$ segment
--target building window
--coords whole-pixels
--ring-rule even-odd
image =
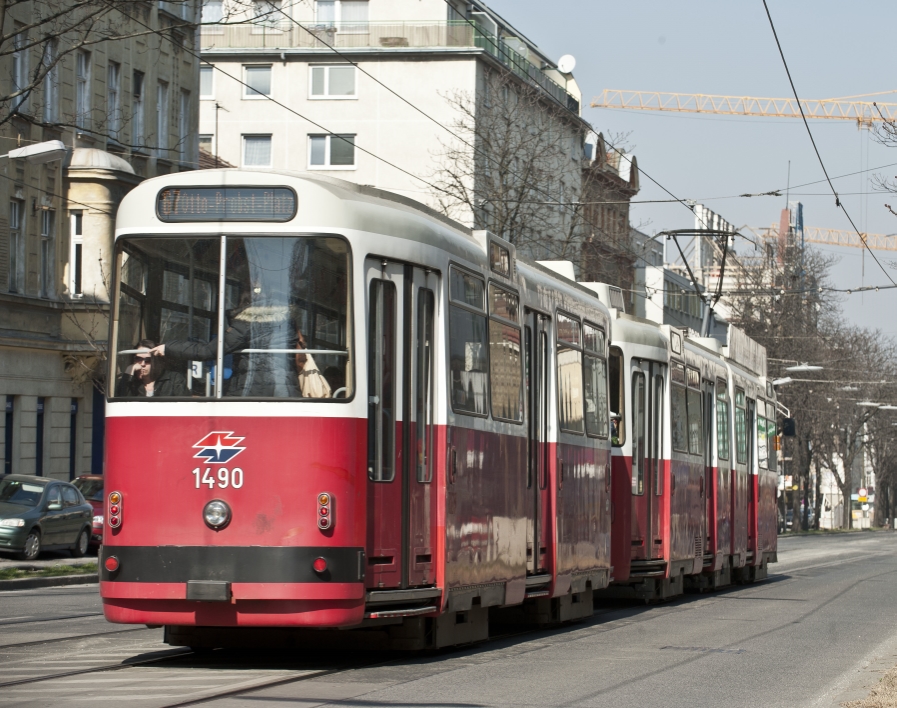
[[[272,135],[245,135],[243,138],[243,167],[271,167],[272,143]]]
[[[5,415],[4,438],[4,461],[3,474],[13,474],[13,444],[14,422],[14,402],[15,400],[13,396],[5,396]]]
[[[181,89],[179,99],[178,128],[179,132],[178,139],[179,158],[181,163],[187,163],[191,156],[190,143],[190,125],[189,120],[190,92]]]
[[[253,0],[252,5],[253,18],[252,22],[256,25],[268,28],[278,28],[283,29],[288,20],[282,9],[282,4],[281,0]]]
[[[341,32],[366,32],[369,19],[369,0],[317,0],[315,4],[316,16],[316,24],[326,26],[334,26]]]
[[[214,68],[211,66],[200,66],[200,99],[214,99]]]
[[[27,43],[27,36],[25,32],[20,32],[14,36],[13,41],[12,66],[11,75],[14,92],[23,91],[27,88],[28,80],[28,51],[25,46]],[[19,110],[23,105],[27,98],[27,93],[23,93],[14,98],[12,102],[14,110]]]
[[[35,456],[35,476],[43,476],[44,446],[45,418],[46,399],[42,397],[37,397],[36,425]]]
[[[82,281],[83,269],[83,214],[80,210],[71,214],[70,234],[71,232],[70,266],[69,292],[72,297],[81,297],[83,294],[83,285]]]
[[[78,399],[72,398],[70,404],[69,439],[69,481],[74,480],[76,476],[77,444]]]
[[[347,135],[315,135],[309,136],[309,169],[355,169],[355,135],[349,134]]]
[[[157,120],[156,131],[157,139],[156,156],[159,158],[167,158],[167,150],[169,142],[168,136],[169,94],[169,88],[168,83],[160,81],[157,87]]]
[[[120,77],[120,64],[113,62],[109,62],[107,69],[107,126],[109,138],[118,141],[121,125]]]
[[[18,200],[11,200],[9,210],[9,258],[8,291],[15,293],[23,292],[24,288],[24,234],[23,203]]]
[[[356,86],[356,66],[339,65],[337,66],[310,66],[310,99],[317,99],[328,98],[333,99],[357,99]]]
[[[264,98],[271,95],[271,76],[272,68],[270,64],[266,66],[244,66],[244,98],[251,99],[255,99]]]
[[[200,134],[199,137],[199,149],[211,155],[213,150],[212,145],[213,136],[210,134]]]
[[[132,83],[133,98],[132,105],[132,141],[135,146],[140,147],[144,146],[145,142],[145,128],[144,73],[139,71],[134,71]]]
[[[45,72],[43,84],[43,118],[46,123],[56,122],[58,118],[59,86],[58,55],[58,49],[55,41],[48,41],[44,47],[43,63]]]
[[[41,212],[40,259],[40,297],[49,298],[54,294],[53,280],[54,276],[55,246],[55,211],[47,209]]]
[[[76,74],[75,78],[76,88],[76,103],[75,107],[76,113],[75,120],[76,124],[79,128],[88,129],[90,126],[90,82],[91,60],[90,52],[79,50],[76,56]]]
[[[224,19],[223,4],[223,0],[203,0],[202,6],[201,17],[202,24],[219,23]]]

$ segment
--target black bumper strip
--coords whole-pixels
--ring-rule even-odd
[[[100,581],[178,583],[193,581],[221,581],[233,583],[299,583],[360,582],[364,566],[362,548],[330,547],[262,547],[176,546],[142,547],[104,545],[100,562]],[[118,570],[110,572],[105,568],[105,559],[114,555],[119,561]],[[315,571],[312,564],[319,557],[326,561],[327,568],[322,574]]]

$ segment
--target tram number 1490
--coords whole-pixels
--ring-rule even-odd
[[[207,468],[203,471],[201,468],[197,467],[192,472],[195,478],[195,488],[200,489],[202,484],[211,489],[217,487],[223,489],[230,487],[238,489],[243,486],[244,477],[242,468],[234,468],[230,470],[227,468],[219,468],[215,474],[211,468]]]

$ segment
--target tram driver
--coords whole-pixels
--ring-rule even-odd
[[[228,397],[327,398],[332,390],[309,353],[300,352],[307,348],[303,334],[296,325],[289,306],[285,305],[259,303],[260,286],[256,286],[251,293],[244,294],[238,307],[226,313],[228,324],[224,332],[223,355],[233,355],[232,376],[225,382],[224,395]],[[173,340],[154,347],[150,352],[156,357],[169,357],[182,361],[214,361],[217,356],[218,341],[216,337],[207,343],[191,341]],[[301,350],[292,356],[283,354],[283,350]],[[270,354],[262,350],[273,350]]]
[[[143,339],[137,345],[132,363],[123,372],[116,385],[116,395],[126,397],[160,397],[189,396],[183,376],[164,367],[163,362],[159,357],[153,356],[153,351],[156,347],[156,343],[148,339]]]

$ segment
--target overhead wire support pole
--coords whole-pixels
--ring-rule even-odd
[[[676,237],[680,235],[705,236],[725,236],[727,240],[723,253],[723,269],[725,265],[726,253],[728,249],[728,238],[738,233],[729,230],[709,229],[697,229],[691,228],[665,231],[660,232],[654,237],[665,236],[673,240],[683,261],[697,297],[705,304],[704,316],[702,321],[701,336],[705,337],[709,336],[709,325],[714,306],[721,296],[722,290],[721,284],[724,271],[720,272],[720,281],[716,298],[712,300],[704,295]]]

